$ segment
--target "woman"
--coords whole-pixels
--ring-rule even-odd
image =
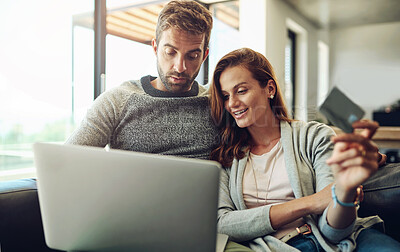
[[[352,134],[336,137],[335,149],[330,139],[335,134],[328,126],[314,122],[307,123],[289,119],[272,66],[264,56],[247,48],[243,48],[227,54],[218,62],[214,74],[210,100],[212,116],[221,131],[220,145],[211,153],[212,159],[219,161],[225,168],[221,175],[220,198],[218,214],[218,232],[227,234],[232,241],[240,242],[256,251],[328,251],[352,251],[356,245],[355,241],[361,232],[368,236],[369,232],[362,231],[382,222],[377,216],[356,220],[356,203],[362,194],[359,185],[377,170],[377,149],[365,136]],[[363,134],[373,135],[374,125],[367,122],[360,122],[354,126],[371,128]],[[378,232],[379,235],[399,246],[393,239]]]

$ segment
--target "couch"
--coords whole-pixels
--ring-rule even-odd
[[[0,182],[0,236],[1,252],[22,252],[27,251],[31,252],[41,251],[45,252],[52,251],[58,251],[46,247],[44,236],[40,212],[36,183],[36,179],[21,179],[19,180]],[[374,215],[379,215],[385,222],[386,233],[400,242],[400,215],[398,214],[400,197],[400,163],[392,163],[384,166],[379,169],[377,173],[364,184],[364,201],[360,204],[359,217]]]

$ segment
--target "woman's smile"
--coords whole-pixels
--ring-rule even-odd
[[[253,77],[250,71],[245,68],[238,66],[234,67],[229,67],[222,72],[220,79],[221,89],[224,99],[224,104],[225,108],[235,120],[237,125],[242,128],[258,126],[262,127],[265,126],[268,116],[272,117],[272,115],[268,99],[267,89],[260,86],[259,82],[255,79]]]

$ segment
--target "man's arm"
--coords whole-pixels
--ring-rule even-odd
[[[122,106],[119,105],[122,99],[118,92],[106,92],[99,96],[93,103],[81,123],[68,139],[65,144],[87,145],[90,146],[105,147],[111,140],[115,128],[118,124]]]

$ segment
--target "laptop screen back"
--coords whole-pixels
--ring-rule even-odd
[[[46,241],[49,247],[62,250],[105,251],[215,251],[217,206],[218,196],[219,164],[215,162],[118,150],[105,151],[103,148],[42,143],[36,143],[34,147],[35,163],[37,169],[39,198]]]

